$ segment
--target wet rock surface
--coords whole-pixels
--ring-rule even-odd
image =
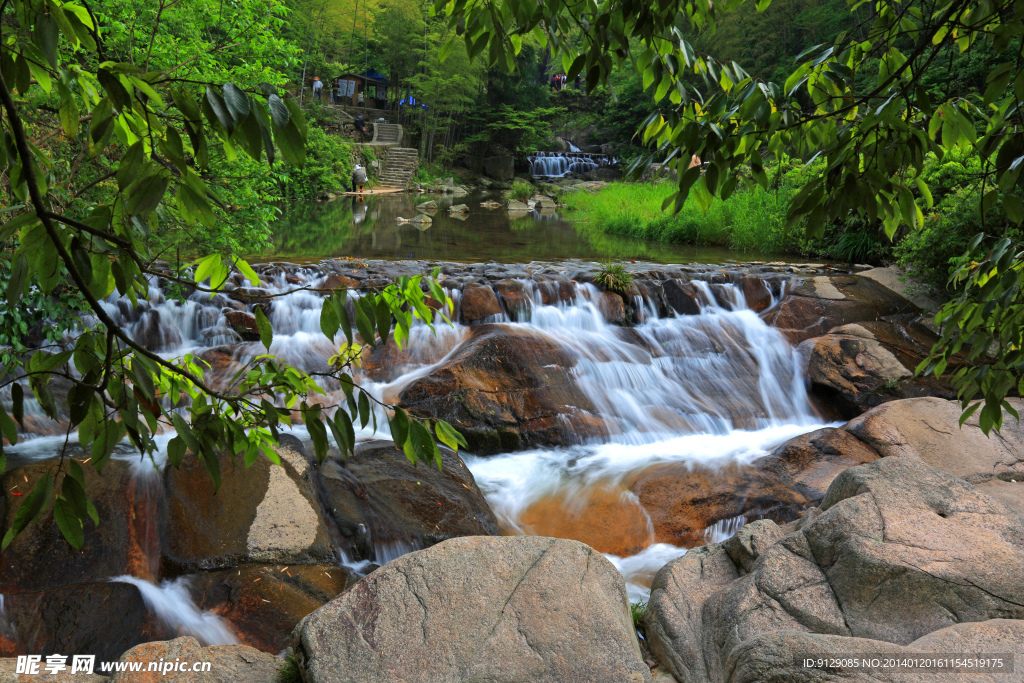
[[[102,523],[96,527],[91,520],[85,522],[83,551],[77,551],[66,543],[53,517],[52,508],[43,513],[38,522],[27,527],[0,556],[0,593],[37,591],[131,573],[141,576],[152,576],[156,568],[152,555],[156,545],[159,492],[153,489],[159,484],[146,478],[135,479],[131,463],[112,459],[100,474],[93,467],[83,466],[86,494],[93,500]],[[57,472],[60,462],[58,458],[8,470],[0,480],[3,490],[3,532],[10,528],[20,506],[44,474]],[[64,474],[57,476],[55,489],[60,490]]]
[[[456,536],[498,535],[497,523],[472,475],[459,456],[441,445],[442,462],[440,470],[434,463],[410,463],[403,452],[390,441],[369,441],[359,445],[347,460],[332,456],[319,465],[318,472],[324,506],[350,550],[355,549],[362,557],[374,557],[380,564],[387,559],[379,555],[397,553],[405,549],[422,548]]]
[[[452,539],[429,549],[405,555],[366,577],[351,590],[306,618],[296,629],[292,643],[306,680],[315,683],[379,680],[430,681],[543,681],[642,682],[651,680],[648,664],[644,664],[631,619],[622,577],[606,559],[587,546],[574,541],[534,537],[472,538]]]
[[[843,471],[830,485],[820,509],[787,527],[782,539],[771,527],[751,532],[738,565],[725,544],[711,544],[670,563],[657,574],[644,620],[650,648],[680,681],[730,680],[751,661],[766,657],[754,641],[779,632],[778,638],[804,638],[797,632],[877,641],[880,653],[890,644],[909,647],[929,634],[967,622],[1024,618],[1024,586],[1016,578],[1024,568],[1024,518],[966,482],[910,458],[888,457]]]
[[[595,410],[589,398],[577,385],[570,372],[577,360],[562,348],[542,337],[517,328],[497,325],[481,325],[473,328],[467,341],[440,367],[409,385],[401,394],[400,405],[418,417],[444,419],[461,431],[468,441],[470,452],[485,454],[522,449],[530,446],[578,443],[589,436],[603,433],[604,425],[594,414]]]

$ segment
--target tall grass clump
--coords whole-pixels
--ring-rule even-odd
[[[677,190],[673,183],[615,183],[594,194],[579,192],[566,194],[562,201],[575,212],[574,219],[616,235],[665,242],[724,247],[745,251],[776,252],[784,250],[786,238],[785,219],[790,192],[785,187],[777,191],[767,191],[759,187],[739,190],[726,200],[714,200],[706,212],[690,197],[678,214],[662,210],[662,203]]]
[[[510,198],[526,203],[534,193],[534,186],[525,181],[516,179],[512,184]]]

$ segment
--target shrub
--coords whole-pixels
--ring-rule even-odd
[[[633,275],[627,272],[622,264],[613,264],[609,261],[604,264],[601,271],[595,278],[594,282],[600,289],[621,294],[625,294],[629,288],[633,283]]]
[[[534,189],[533,185],[525,181],[516,179],[512,185],[510,197],[522,202],[526,202],[534,193]]]
[[[284,659],[278,669],[275,679],[275,683],[302,683],[302,679],[298,664],[294,654],[289,653]]]

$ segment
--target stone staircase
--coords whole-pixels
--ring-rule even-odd
[[[381,188],[392,188],[407,189],[412,177],[418,167],[418,151],[414,148],[388,147],[383,158],[383,169],[379,179]]]
[[[396,145],[400,145],[403,132],[402,126],[395,124],[374,124],[373,138],[370,144],[386,145],[391,144]]]

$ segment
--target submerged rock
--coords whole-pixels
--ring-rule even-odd
[[[370,574],[349,591],[304,619],[295,630],[292,646],[308,683],[333,683],[396,680],[441,683],[467,680],[614,683],[651,681],[649,667],[644,663],[631,620],[624,581],[608,560],[579,542],[535,537],[469,538],[452,539],[426,550],[406,555]]]
[[[282,652],[288,645],[291,631],[302,618],[343,592],[354,580],[346,570],[335,563],[315,565],[280,565],[246,566],[217,571],[199,572],[188,576],[188,591],[199,609],[212,612],[225,619],[242,634],[248,644],[273,653]]]
[[[476,454],[488,454],[542,445],[568,445],[605,433],[606,429],[590,400],[577,384],[571,373],[576,361],[572,354],[544,337],[514,326],[479,325],[472,328],[466,341],[440,366],[410,384],[401,394],[400,404],[416,416],[444,419],[462,432],[469,444],[469,450]]]
[[[667,564],[656,576],[644,621],[651,650],[680,681],[724,680],[727,672],[742,670],[750,658],[765,657],[752,645],[773,632],[802,639],[798,632],[879,641],[878,651],[887,652],[886,643],[908,646],[930,633],[965,622],[979,622],[999,618],[1024,619],[1024,585],[1018,580],[1024,570],[1024,518],[971,485],[910,458],[890,457],[843,471],[831,484],[818,512],[806,516],[782,538],[768,526],[744,543],[745,553],[738,565],[726,545],[712,544]]]

